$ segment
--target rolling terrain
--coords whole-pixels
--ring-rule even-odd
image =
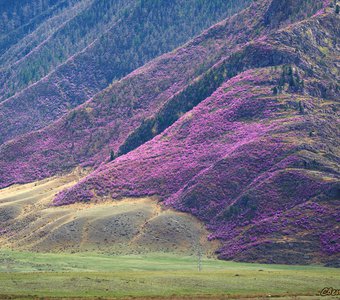
[[[161,12],[168,7],[165,1],[129,3],[135,8],[116,17],[121,17],[114,26],[82,51],[70,56],[45,77],[0,103],[0,194],[1,242],[8,247],[34,251],[71,252],[94,251],[119,253],[170,252],[189,254],[197,253],[197,243],[207,255],[215,252],[220,259],[274,264],[320,264],[336,267],[340,265],[339,231],[340,201],[339,51],[340,19],[333,2],[321,1],[260,0],[250,3],[243,1],[239,11],[231,4],[203,23],[204,14],[189,28],[191,17],[198,13],[191,4],[181,9],[182,1],[174,1],[169,19],[161,18],[155,11]],[[174,26],[168,26],[176,15],[182,15],[184,10],[188,13]],[[210,1],[203,1],[201,9],[211,15]],[[162,42],[178,32],[182,34],[168,44]],[[131,40],[135,32],[141,33],[140,40]],[[124,44],[123,52],[113,46]],[[144,25],[142,29],[137,26],[142,20]]]
[[[108,199],[104,202],[89,204],[77,204],[65,207],[51,207],[50,205],[56,193],[76,183],[86,171],[77,170],[71,174],[61,177],[57,177],[29,184],[11,187],[0,191],[0,238],[1,246],[6,248],[45,252],[97,252],[129,254],[156,252],[178,253],[184,255],[213,255],[219,244],[206,241],[207,232],[202,224],[192,216],[169,209],[163,209],[155,197],[134,199],[129,198],[114,202]]]

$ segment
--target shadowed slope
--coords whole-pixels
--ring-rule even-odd
[[[77,7],[65,11],[69,16],[60,16],[59,25],[53,25],[46,38],[31,49],[19,60],[0,71],[0,89],[3,93],[3,100],[7,98],[0,106],[0,143],[26,133],[46,126],[66,113],[71,109],[84,102],[109,85],[112,81],[120,79],[152,59],[181,45],[211,25],[246,6],[250,0],[237,1],[237,7],[234,0],[223,1],[219,0],[205,0],[198,2],[194,0],[163,1],[116,1],[82,0]],[[22,41],[18,48],[25,47],[28,41]],[[44,36],[44,34],[32,33],[33,36]],[[4,56],[4,61],[10,60]]]
[[[0,69],[3,71],[9,67],[28,57],[27,55],[33,50],[37,50],[43,43],[47,43],[55,33],[63,27],[90,5],[91,0],[61,0],[63,1],[50,0],[36,1],[38,0],[28,1],[25,0],[21,1],[15,0],[1,4],[4,8],[0,9],[2,14],[0,28],[4,30],[0,37]],[[1,100],[7,94],[3,90],[0,95]],[[12,82],[11,88],[15,90],[17,87],[15,82]],[[4,79],[0,81],[3,84]]]

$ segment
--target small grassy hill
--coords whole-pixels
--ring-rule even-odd
[[[218,241],[209,242],[207,238],[208,232],[196,218],[188,214],[167,209],[161,205],[156,197],[132,198],[126,198],[118,201],[106,198],[96,203],[86,203],[57,207],[51,206],[52,200],[56,193],[80,180],[86,174],[84,170],[77,170],[67,175],[51,178],[23,185],[15,185],[0,191],[0,245],[14,249],[42,252],[82,252],[86,251],[111,253],[124,255],[154,252],[180,253],[182,255],[189,255],[200,251],[207,255],[213,255],[218,246]]]

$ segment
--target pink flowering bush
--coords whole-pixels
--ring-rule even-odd
[[[280,251],[279,241],[284,236],[296,236],[300,231],[315,232],[316,237],[320,236],[333,222],[329,213],[329,208],[320,203],[338,192],[338,183],[335,178],[330,181],[325,181],[309,172],[307,168],[312,167],[329,172],[335,172],[320,161],[309,166],[311,158],[300,152],[305,147],[299,143],[298,136],[308,135],[308,127],[304,127],[305,120],[299,113],[298,107],[283,111],[280,100],[270,95],[271,85],[278,73],[267,68],[245,72],[224,83],[215,93],[182,117],[164,132],[135,150],[99,168],[81,182],[57,197],[54,203],[60,205],[85,201],[79,191],[94,191],[93,200],[108,195],[113,198],[159,195],[165,205],[193,214],[205,222],[212,233],[208,238],[222,240],[224,244],[219,251],[219,257],[226,259],[238,257],[242,259],[268,251]],[[284,257],[271,262],[285,262],[288,258]],[[302,242],[298,242],[291,247],[301,248]],[[291,116],[283,122],[282,114]],[[286,143],[292,139],[296,139],[295,143]],[[308,202],[311,198],[321,202]],[[325,246],[321,252],[328,253]],[[300,213],[308,211],[308,216]],[[298,261],[304,260],[300,256]]]
[[[249,9],[242,13],[217,24],[183,47],[164,55],[152,62],[136,70],[118,82],[114,82],[111,86],[50,125],[40,130],[32,132],[1,145],[0,150],[0,187],[36,180],[70,170],[79,165],[97,167],[108,159],[111,150],[117,151],[131,133],[145,121],[153,116],[168,102],[176,95],[186,89],[211,67],[219,63],[226,53],[230,54],[238,50],[241,45],[245,44],[254,27],[261,21],[253,15],[253,11]],[[0,124],[3,130],[14,127],[18,128],[27,121],[31,124],[27,118],[40,119],[40,114],[46,114],[49,110],[56,111],[53,106],[35,111],[40,106],[32,106],[26,98],[20,98],[15,105],[21,108],[20,113],[9,119],[11,102],[6,102],[0,111]],[[52,96],[57,88],[52,82],[46,92],[46,97]],[[265,8],[265,4],[258,2],[259,12]],[[39,85],[31,88],[38,89]],[[7,139],[7,132],[3,137]]]

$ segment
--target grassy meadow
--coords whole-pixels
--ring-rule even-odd
[[[105,299],[133,297],[143,299],[148,297],[180,299],[190,296],[192,300],[201,297],[205,299],[244,298],[280,297],[284,299],[319,299],[318,292],[325,287],[339,288],[340,278],[340,270],[336,269],[317,266],[297,266],[267,265],[227,262],[206,258],[202,260],[202,271],[198,273],[197,258],[191,256],[186,257],[164,254],[159,254],[119,256],[89,253],[66,254],[60,254],[21,252],[6,250],[0,250],[0,299],[9,299],[74,298]],[[322,299],[336,299],[333,297],[323,297]]]

